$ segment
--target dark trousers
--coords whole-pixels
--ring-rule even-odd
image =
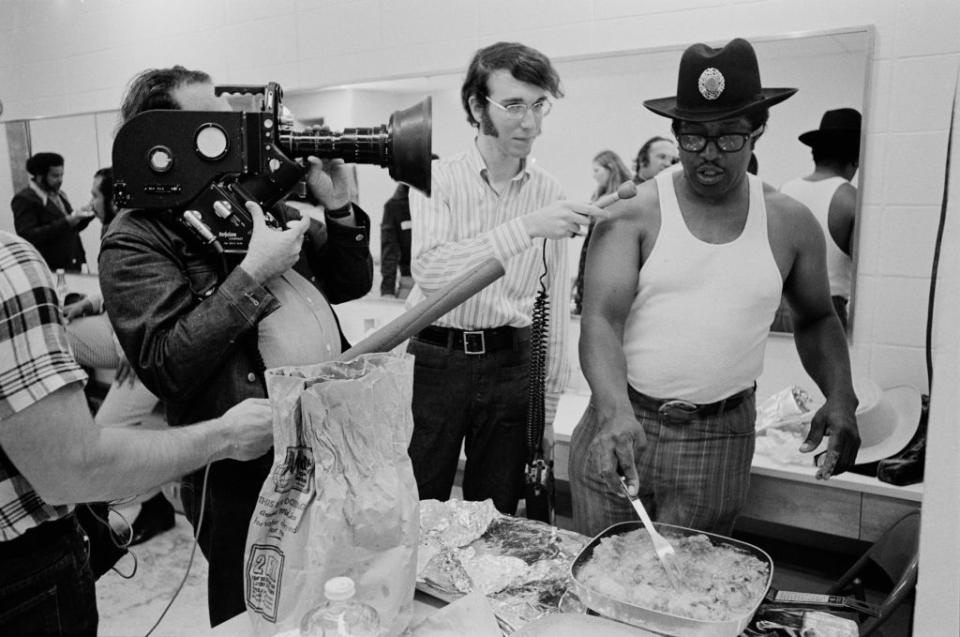
[[[464,500],[476,501],[491,498],[499,511],[513,515],[523,491],[523,470],[526,459],[526,428],[530,343],[528,339],[519,341],[515,347],[480,355],[470,355],[451,347],[436,345],[412,338],[407,351],[415,356],[413,403],[414,429],[409,451],[421,499],[448,500],[453,485],[462,443],[466,456],[463,484]]]
[[[0,635],[61,636],[93,636],[97,634],[98,619],[94,578],[88,562],[88,543],[73,514],[60,520],[44,523],[13,540],[0,542]]]
[[[255,460],[244,462],[226,459],[212,464],[207,482],[207,496],[203,508],[203,519],[200,525],[201,492],[204,473],[203,469],[185,476],[182,482],[181,497],[186,515],[195,531],[200,524],[199,545],[209,564],[207,593],[211,627],[215,626],[245,611],[244,574],[243,560],[248,526],[253,514],[261,488],[272,467],[273,456],[272,451]]]

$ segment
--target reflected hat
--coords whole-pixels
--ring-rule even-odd
[[[854,389],[859,401],[856,416],[861,443],[855,462],[856,466],[875,462],[894,455],[905,449],[912,439],[919,426],[922,407],[921,393],[913,386],[903,385],[881,390],[872,380],[854,377]],[[814,453],[815,456],[826,450],[828,438],[824,440]]]
[[[796,93],[797,88],[762,88],[756,54],[751,44],[744,39],[736,38],[718,50],[700,42],[685,49],[680,61],[676,96],[646,100],[644,106],[655,113],[670,118],[698,122],[710,122],[738,116],[779,103]]]
[[[873,405],[857,414],[858,427],[861,439],[861,444],[855,464],[867,464],[895,455],[907,447],[919,427],[922,405],[922,399],[920,393],[915,387],[904,385],[883,390],[879,400]]]
[[[798,139],[804,144],[811,147],[826,144],[851,144],[855,143],[859,146],[862,118],[860,112],[852,108],[842,108],[826,111],[822,116],[819,128],[799,135]]]

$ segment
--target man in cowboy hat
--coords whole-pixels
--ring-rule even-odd
[[[819,129],[808,131],[799,136],[800,141],[811,148],[815,167],[811,174],[788,182],[781,187],[781,191],[803,204],[814,214],[824,231],[828,277],[832,301],[843,326],[847,328],[847,309],[852,283],[852,242],[855,219],[857,191],[850,181],[857,172],[859,165],[861,114],[851,107],[826,111],[822,117]]]
[[[589,535],[615,522],[635,517],[618,485],[621,472],[630,492],[639,494],[657,521],[728,534],[747,496],[754,444],[755,382],[761,372],[769,326],[783,293],[794,313],[796,343],[802,362],[827,399],[815,417],[801,450],[812,451],[826,434],[830,445],[816,476],[823,479],[847,469],[854,463],[859,443],[847,345],[828,293],[823,233],[811,212],[777,191],[764,192],[761,180],[747,173],[749,158],[768,118],[768,107],[789,98],[796,89],[762,88],[756,56],[750,43],[738,38],[719,50],[700,43],[685,50],[680,63],[677,96],[643,102],[648,109],[672,119],[683,170],[666,171],[638,187],[638,195],[610,207],[611,218],[598,224],[588,252],[580,347],[581,363],[592,392],[591,404],[572,436],[570,474],[575,523]]]

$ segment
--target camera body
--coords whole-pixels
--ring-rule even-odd
[[[375,164],[389,169],[390,176],[430,195],[431,105],[429,98],[408,109],[393,113],[387,125],[334,132],[324,129],[293,131],[292,119],[284,116],[281,87],[274,82],[263,86],[218,86],[217,93],[263,95],[259,111],[221,112],[166,110],[147,111],[130,119],[118,131],[112,149],[116,207],[169,211],[215,252],[246,253],[253,221],[244,203],[256,201],[265,211],[288,196],[306,172],[299,159],[311,155],[321,158],[339,158],[349,163]]]

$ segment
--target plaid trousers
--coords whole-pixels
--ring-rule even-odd
[[[638,406],[635,392],[630,388],[630,395],[636,419],[644,427],[647,443],[636,460],[640,481],[640,497],[654,521],[726,535],[732,531],[736,517],[745,504],[749,487],[750,471],[755,444],[756,400],[751,396],[729,411],[713,416],[697,416],[682,424],[665,424],[658,413]],[[572,434],[569,471],[575,529],[586,535],[593,536],[613,524],[638,519],[629,502],[618,490],[612,490],[600,476],[598,461],[589,447],[601,425],[592,401]]]

